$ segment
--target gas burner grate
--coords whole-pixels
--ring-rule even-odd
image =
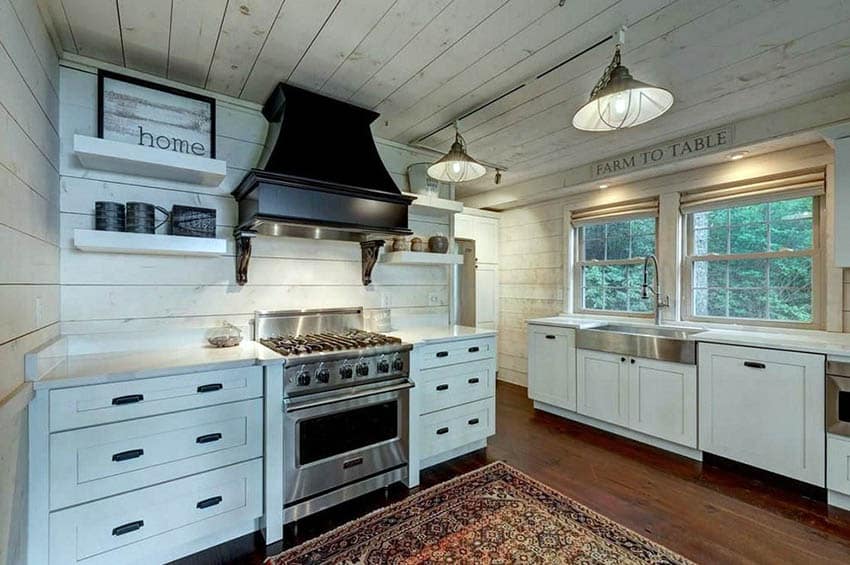
[[[260,339],[261,344],[285,356],[334,351],[340,351],[397,344],[402,343],[400,338],[359,330],[350,330],[339,333],[333,332],[290,336],[276,336]]]

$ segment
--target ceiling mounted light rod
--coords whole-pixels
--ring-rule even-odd
[[[639,81],[633,78],[626,67],[621,64],[621,49],[624,43],[625,27],[621,27],[616,34],[617,42],[612,60],[591,92],[589,101],[580,108],[573,117],[573,126],[580,130],[597,132],[617,130],[633,127],[650,121],[662,115],[672,106],[674,98],[671,92],[665,89]]]
[[[455,122],[455,139],[449,151],[441,158],[427,169],[427,174],[434,179],[446,182],[458,183],[476,179],[486,174],[486,167],[468,155],[465,141],[459,131],[457,122]]]

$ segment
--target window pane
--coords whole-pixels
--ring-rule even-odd
[[[655,254],[655,234],[647,235],[633,236],[632,241],[632,246],[631,257],[645,257],[651,254]]]
[[[587,287],[596,286],[602,286],[603,282],[603,275],[604,267],[600,266],[587,266],[583,268],[583,279],[584,281],[583,286]]]
[[[770,203],[770,216],[771,222],[807,219],[813,218],[813,211],[814,199],[810,197],[796,199],[779,201]]]
[[[630,232],[629,222],[616,222],[612,223],[606,224],[606,235],[608,239],[628,239]]]
[[[715,228],[695,230],[693,235],[694,247],[694,253],[697,255],[720,254],[726,254],[728,251],[728,229],[724,227],[722,228]]]
[[[599,310],[604,309],[603,292],[603,286],[593,286],[583,288],[584,302],[584,309],[595,309]]]
[[[732,268],[729,269],[729,287],[738,289],[753,288],[765,289],[767,286],[767,260],[743,260],[739,261],[730,261]],[[763,289],[762,294],[764,295]]]
[[[584,245],[584,256],[585,260],[603,260],[605,251],[605,243],[603,239],[591,239],[589,240],[585,240]]]
[[[582,227],[583,233],[585,239],[604,239],[605,235],[605,224],[593,224]]]
[[[627,292],[625,288],[619,288],[605,287],[604,292],[605,309],[608,310],[627,311]]]
[[[808,288],[812,286],[812,259],[809,257],[796,257],[792,258],[774,259],[770,260],[770,287],[778,287]]]
[[[624,238],[620,237],[612,239],[609,237],[606,242],[606,257],[609,260],[624,259],[629,259],[629,241],[628,236]]]
[[[734,318],[743,318],[764,319],[767,315],[767,297],[765,293],[762,289],[747,290],[735,289],[730,289],[728,293],[729,307],[728,316]]]
[[[638,313],[651,312],[653,306],[651,294],[646,300],[641,297],[641,291],[639,287],[637,288],[631,287],[628,292],[629,306],[629,311]]]
[[[604,285],[611,287],[623,287],[627,286],[626,280],[628,268],[628,265],[612,265],[604,267]]]
[[[813,236],[813,227],[811,219],[803,219],[787,221],[782,220],[771,223],[770,230],[771,251],[790,250],[803,250],[812,248]]]
[[[696,288],[721,287],[725,288],[727,285],[727,277],[728,263],[725,261],[694,261],[692,286]]]
[[[698,316],[725,317],[726,313],[727,291],[724,289],[694,289],[694,314]]]
[[[733,226],[730,233],[730,253],[734,254],[747,253],[756,253],[768,251],[767,238],[767,224],[749,224],[751,225]]]
[[[743,224],[760,223],[765,223],[767,219],[768,203],[729,208],[730,218],[730,224],[734,226]]]
[[[644,235],[655,234],[655,230],[656,222],[655,218],[644,218],[631,221],[631,235]]]
[[[810,288],[804,289],[793,289],[771,288],[768,296],[769,302],[770,319],[781,321],[811,322],[812,318],[812,294]]]

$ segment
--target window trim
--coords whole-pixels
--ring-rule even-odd
[[[572,225],[573,241],[572,279],[573,287],[573,312],[577,314],[600,316],[606,316],[625,317],[641,319],[654,319],[654,313],[653,308],[646,312],[632,312],[620,310],[604,310],[584,308],[584,304],[582,292],[583,286],[583,267],[588,266],[631,265],[642,265],[646,257],[641,257],[625,259],[597,260],[584,260],[583,253],[583,246],[584,240],[582,228],[595,224],[604,224],[651,218],[655,220],[655,229],[654,233],[656,254],[658,249],[658,236],[659,218],[657,213],[642,213],[623,217],[620,216],[597,222],[583,222],[578,225]]]
[[[825,197],[821,195],[813,195],[812,218],[812,248],[798,251],[781,251],[733,254],[694,255],[693,215],[699,211],[680,213],[684,228],[682,232],[682,244],[683,254],[680,270],[682,294],[682,306],[680,317],[681,321],[728,325],[738,325],[813,330],[824,329],[824,286],[825,282],[823,242],[825,235],[823,231],[825,223],[821,221],[825,213]],[[694,291],[692,286],[694,262],[699,261],[721,261],[759,259],[780,259],[790,257],[812,257],[812,322],[801,322],[777,320],[762,318],[743,318],[700,316],[693,314]],[[749,199],[745,202],[736,203],[731,200],[727,206],[717,208],[722,209],[793,199],[796,197],[773,194],[757,200]]]

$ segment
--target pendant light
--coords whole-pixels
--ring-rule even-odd
[[[609,131],[633,127],[650,121],[664,114],[673,104],[673,94],[668,90],[639,81],[633,78],[626,67],[621,65],[621,49],[624,39],[624,27],[618,33],[618,38],[613,58],[600,79],[592,90],[589,101],[580,108],[573,117],[573,124],[576,129],[587,131]]]
[[[440,181],[458,183],[476,179],[486,174],[486,167],[467,154],[465,141],[459,132],[457,122],[455,122],[455,139],[448,153],[428,168],[426,173],[431,177]]]

